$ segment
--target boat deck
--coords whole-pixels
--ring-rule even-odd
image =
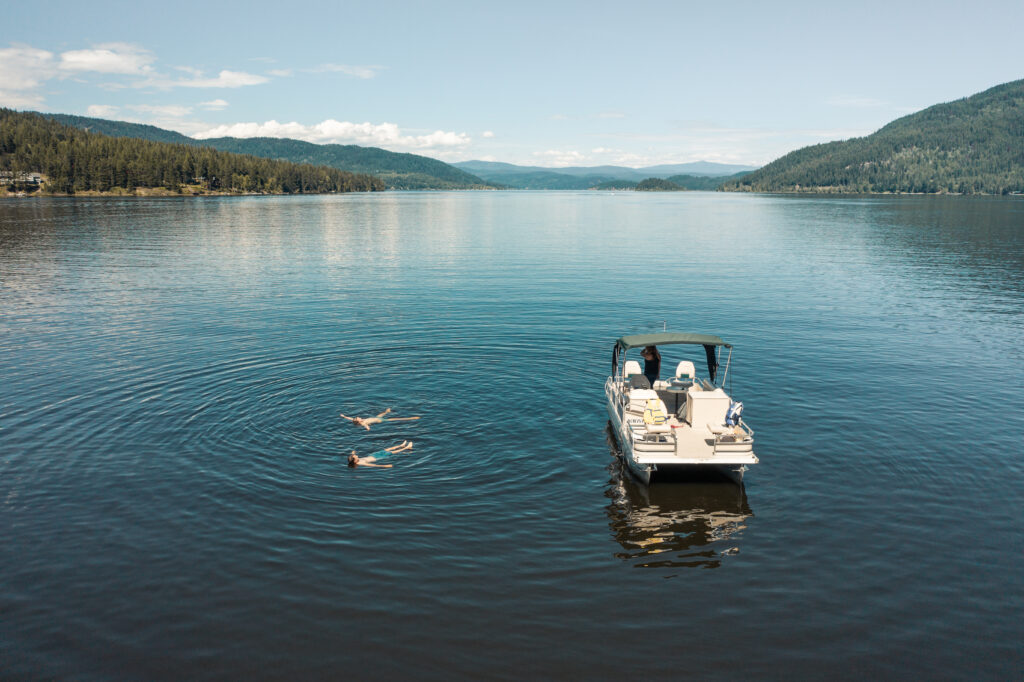
[[[673,414],[668,422],[669,430],[654,436],[659,442],[652,442],[644,437],[649,427],[643,421],[643,411],[628,408],[623,411],[627,422],[625,432],[629,435],[633,459],[638,464],[677,465],[683,466],[756,464],[759,460],[753,452],[753,441],[744,430],[733,427],[724,428],[719,433],[716,445],[716,435],[706,426],[695,427],[681,419],[681,415]]]

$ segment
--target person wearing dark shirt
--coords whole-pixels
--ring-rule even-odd
[[[653,387],[659,376],[661,359],[660,353],[655,346],[646,346],[641,354],[644,359],[644,368],[643,373]]]

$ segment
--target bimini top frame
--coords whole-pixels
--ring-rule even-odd
[[[718,349],[723,347],[729,349],[725,371],[723,375],[723,384],[728,374],[728,370],[731,359],[732,345],[713,335],[677,332],[661,332],[655,333],[628,335],[618,339],[613,351],[613,376],[617,373],[619,358],[621,353],[624,363],[625,357],[625,352],[633,348],[641,347],[686,344],[703,346],[705,351],[708,365],[708,374],[710,381],[714,385],[719,364]]]
[[[678,344],[688,344],[709,346],[723,346],[727,348],[732,348],[731,344],[725,342],[717,336],[704,334],[672,332],[654,333],[622,336],[616,343],[623,350],[639,347]]]

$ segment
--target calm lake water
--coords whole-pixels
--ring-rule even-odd
[[[1024,661],[1024,200],[953,197],[810,198],[711,194],[469,192],[161,200],[0,200],[0,677],[102,679],[486,678],[656,679],[769,677],[868,678],[1020,678]],[[606,428],[603,388],[614,339],[625,333],[663,329],[715,333],[736,345],[731,375],[761,458],[741,486],[712,482],[663,482],[644,489],[625,476]],[[405,439],[416,444],[388,470],[346,468],[347,451],[370,452]],[[380,412],[423,418],[359,430],[337,416]]]

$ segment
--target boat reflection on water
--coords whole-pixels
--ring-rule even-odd
[[[630,476],[619,457],[610,467],[611,478],[606,493],[610,500],[607,510],[611,532],[622,549],[614,555],[640,568],[691,567],[716,568],[729,556],[738,554],[747,519],[753,516],[743,486],[726,480],[689,478],[684,481],[660,481],[647,486],[641,485]]]

